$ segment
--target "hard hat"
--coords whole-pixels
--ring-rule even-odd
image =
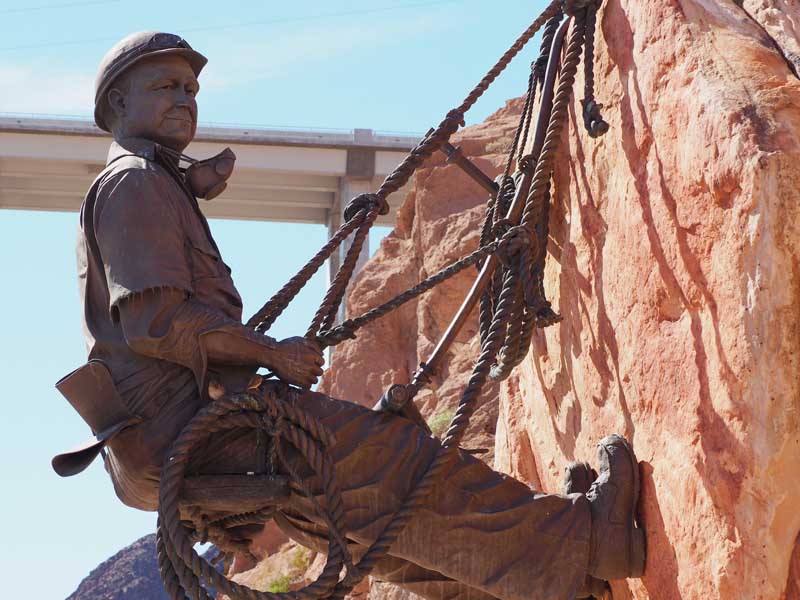
[[[106,101],[105,94],[115,79],[122,73],[141,60],[149,57],[161,55],[176,55],[181,56],[187,60],[197,77],[207,62],[206,57],[192,49],[190,45],[179,36],[168,33],[152,31],[134,33],[122,39],[109,50],[101,61],[95,80],[95,104],[94,117],[96,125],[107,132],[111,130],[103,120],[102,109]]]

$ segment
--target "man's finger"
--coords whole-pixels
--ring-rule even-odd
[[[315,339],[311,339],[303,338],[305,344],[308,349],[312,350],[316,353],[321,352],[322,348],[320,343]]]

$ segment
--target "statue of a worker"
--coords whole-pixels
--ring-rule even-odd
[[[322,372],[323,357],[316,344],[300,337],[277,341],[242,326],[242,302],[196,199],[218,193],[233,168],[233,155],[229,151],[181,170],[178,163],[196,131],[198,77],[207,60],[178,36],[147,31],[124,38],[103,59],[96,81],[95,122],[114,136],[106,166],[89,190],[82,209],[78,246],[79,281],[90,362],[58,384],[97,435],[93,443],[56,458],[53,465],[64,475],[80,471],[101,451],[118,496],[127,506],[156,511],[161,462],[172,441],[218,387],[243,389],[257,368],[266,367],[285,383],[307,389]],[[641,575],[644,562],[643,539],[633,520],[639,485],[637,461],[630,446],[620,436],[611,436],[599,443],[599,476],[586,494],[551,495],[538,493],[463,452],[372,574],[430,599],[565,599],[577,596],[588,575],[607,580]],[[330,449],[345,506],[348,538],[355,546],[369,546],[418,482],[440,444],[409,420],[303,390],[296,400],[335,434],[338,443]],[[197,473],[245,473],[252,470],[254,438],[233,432],[213,437],[192,462]],[[327,546],[327,534],[306,498],[299,494],[276,517],[279,527],[300,543],[323,551]]]

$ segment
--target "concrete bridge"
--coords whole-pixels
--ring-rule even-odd
[[[418,140],[418,136],[378,134],[368,129],[355,129],[351,131],[280,130],[256,128],[210,127],[199,127],[195,140],[185,152],[191,156],[205,159],[229,145],[237,156],[236,168],[225,192],[211,202],[199,201],[204,212],[210,218],[237,219],[327,224],[330,233],[341,225],[343,208],[349,199],[361,193],[375,190]],[[89,121],[17,116],[0,116],[0,208],[53,211],[77,211],[92,180],[103,169],[111,137]],[[390,198],[391,212],[377,221],[379,225],[393,225],[395,211],[405,195],[402,190]],[[340,257],[336,256],[329,264],[329,272],[337,270]],[[368,256],[368,246],[362,254],[362,261]]]

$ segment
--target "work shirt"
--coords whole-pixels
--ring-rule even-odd
[[[108,166],[85,201],[79,245],[80,278],[90,356],[106,361],[126,405],[144,419],[111,438],[105,463],[120,499],[130,506],[148,510],[157,509],[161,465],[172,442],[205,402],[200,392],[206,365],[201,340],[204,333],[221,329],[245,337],[257,336],[241,325],[241,301],[197,205],[170,164],[160,161],[151,142],[112,144]],[[373,573],[428,598],[531,600],[573,597],[587,570],[591,526],[589,503],[584,495],[561,496],[538,494],[520,482],[494,471],[474,457],[460,452]],[[333,434],[337,442],[325,450],[342,497],[348,543],[357,558],[373,543],[410,496],[441,447],[439,442],[407,419],[270,381],[263,383],[264,393],[275,393],[297,410],[302,410]],[[283,444],[283,457],[304,484],[302,489],[294,481],[289,502],[277,508],[276,523],[293,539],[324,552],[331,536],[315,505],[326,503],[323,481],[291,444]],[[212,435],[192,452],[186,473],[214,475],[257,471],[265,455],[253,429],[237,428]]]
[[[123,478],[157,477],[162,455],[184,423],[202,404],[208,363],[200,339],[204,333],[223,330],[244,337],[256,336],[241,324],[242,302],[198,204],[184,184],[180,172],[152,141],[130,139],[111,144],[106,167],[92,186],[82,208],[77,250],[79,288],[84,310],[84,330],[89,359],[100,359],[107,365],[121,397],[132,416],[145,420],[145,424],[124,431],[109,442],[110,455],[105,459],[119,496],[128,505],[152,509],[152,496],[145,501],[135,490],[139,485],[126,485]]]

